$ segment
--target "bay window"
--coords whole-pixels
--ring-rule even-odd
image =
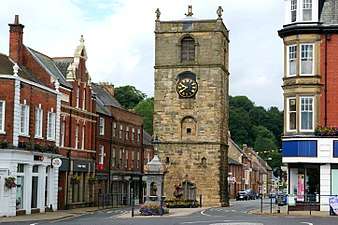
[[[3,133],[5,132],[5,101],[0,101],[0,132]]]
[[[53,112],[48,112],[48,120],[47,135],[47,139],[51,140],[55,140],[55,128],[56,118],[56,114]]]
[[[292,46],[288,46],[288,74],[289,76],[293,76],[296,75],[297,71],[297,46],[295,45],[290,45]]]
[[[312,21],[312,0],[303,0],[303,21]]]
[[[300,97],[300,101],[301,103],[300,105],[301,131],[313,131],[314,127],[314,114],[313,110],[314,108],[313,103],[314,105],[314,98],[312,97],[308,97]]]
[[[300,64],[301,68],[301,74],[304,75],[312,75],[313,73],[313,55],[314,45],[312,44],[301,44],[301,60]]]
[[[35,111],[35,137],[40,138],[42,138],[42,134],[43,120],[43,111],[42,109],[37,107]]]
[[[288,98],[287,103],[287,107],[288,113],[287,115],[288,119],[288,123],[287,125],[288,131],[292,131],[296,130],[296,121],[297,109],[296,98]]]
[[[20,121],[20,135],[25,135],[25,136],[29,135],[29,106],[25,104],[21,104]]]

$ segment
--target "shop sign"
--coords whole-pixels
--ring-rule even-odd
[[[56,168],[57,168],[61,167],[62,163],[62,160],[59,158],[53,158],[52,161],[52,166]]]
[[[330,211],[330,215],[334,215],[337,216],[338,214],[338,197],[334,196],[335,197],[330,197],[329,199]]]
[[[74,160],[73,163],[73,171],[78,172],[89,172],[89,169],[90,163],[85,161]]]

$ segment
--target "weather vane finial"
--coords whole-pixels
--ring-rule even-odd
[[[219,6],[216,12],[217,12],[218,18],[218,19],[222,19],[223,8],[220,6]]]
[[[161,12],[160,11],[158,7],[155,12],[156,14],[156,21],[159,21],[160,19]]]
[[[190,17],[193,16],[192,7],[192,5],[188,5],[188,11],[185,15]]]

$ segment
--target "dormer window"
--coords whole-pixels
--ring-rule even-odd
[[[297,18],[297,0],[291,0],[291,22],[296,22]]]
[[[181,41],[181,62],[194,62],[195,60],[195,42],[193,38],[191,37],[184,37]]]
[[[302,0],[304,1],[303,4],[303,21],[312,21],[312,0]]]

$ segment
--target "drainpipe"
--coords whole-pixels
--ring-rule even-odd
[[[326,33],[325,36],[325,63],[324,68],[325,66],[325,70],[324,77],[325,75],[324,86],[324,95],[325,101],[324,118],[324,126],[327,127],[327,110],[328,112],[327,105],[327,84],[328,86],[327,80],[327,76],[328,64],[327,60],[328,56],[328,40],[330,40],[330,35]]]

